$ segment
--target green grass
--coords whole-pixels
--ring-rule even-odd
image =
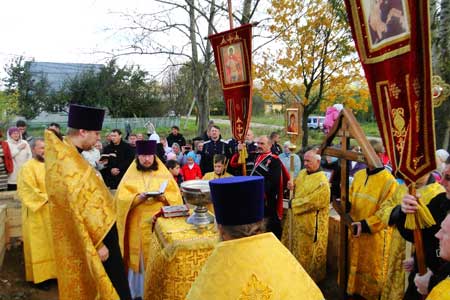
[[[284,114],[279,113],[277,114],[272,114],[257,116],[252,116],[251,121],[251,122],[264,124],[271,125],[284,126],[285,124]],[[228,116],[211,116],[211,119],[217,119],[228,120]]]

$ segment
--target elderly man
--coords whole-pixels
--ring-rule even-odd
[[[292,190],[295,186],[294,198],[291,203],[293,215],[292,226],[292,232],[289,232],[289,226],[290,222],[285,222],[282,241],[287,246],[289,243],[289,238],[292,238],[292,247],[291,251],[315,282],[319,282],[326,277],[326,256],[328,237],[328,222],[329,208],[330,188],[327,177],[320,167],[321,157],[313,149],[304,154],[304,163],[305,167],[296,178],[293,186],[289,185]]]
[[[259,154],[256,159],[254,167],[250,174],[264,177],[265,203],[264,213],[267,223],[267,230],[273,232],[281,240],[282,232],[281,222],[283,211],[283,192],[289,178],[289,174],[278,157],[271,152],[271,142],[267,136],[261,136],[257,142],[257,149]]]
[[[349,193],[349,198],[351,206],[350,213],[351,218],[355,221],[352,225],[354,228],[354,233],[349,240],[349,253],[348,257],[349,267],[349,273],[347,289],[347,293],[356,297],[361,296],[368,300],[378,300],[381,294],[381,289],[384,283],[385,277],[385,272],[384,268],[387,263],[388,247],[391,235],[390,230],[386,229],[387,225],[382,222],[382,207],[385,201],[389,200],[393,195],[398,185],[395,179],[388,170],[383,167],[379,168],[370,168],[358,171],[355,175]]]
[[[178,205],[183,203],[178,186],[171,174],[160,160],[156,156],[156,141],[136,141],[137,158],[130,166],[123,178],[116,193],[116,202],[118,218],[117,224],[119,236],[119,242],[124,258],[125,264],[129,267],[128,276],[132,297],[137,298],[143,296],[143,289],[145,265],[149,256],[151,225],[148,221],[165,205]],[[164,191],[161,195],[156,195],[152,196],[147,193],[159,191],[162,185],[167,185]]]
[[[210,181],[211,194],[215,211],[217,225],[222,242],[215,247],[192,286],[186,298],[190,300],[204,299],[227,300],[250,299],[289,299],[320,300],[324,299],[322,293],[301,266],[292,255],[276,238],[272,233],[264,233],[263,217],[264,213],[264,181],[262,177],[250,176],[239,176],[219,179]]]
[[[45,184],[44,145],[43,139],[34,139],[31,146],[33,154],[33,158],[25,163],[21,169],[18,178],[18,195],[22,202],[22,227],[24,247],[25,273],[26,280],[37,284],[38,288],[49,289],[49,279],[56,278],[56,268],[53,251],[53,243],[50,224],[50,215],[48,201]]]
[[[410,276],[409,285],[406,291],[404,299],[412,300],[421,299],[423,295],[427,295],[430,290],[439,282],[449,274],[448,268],[443,268],[445,263],[439,252],[439,242],[435,235],[439,229],[439,224],[441,224],[447,215],[447,213],[450,209],[450,165],[447,164],[444,169],[441,184],[446,191],[438,194],[426,204],[436,223],[437,224],[428,228],[422,229],[422,235],[425,259],[428,270],[423,276],[417,275],[418,271],[417,263],[413,267]],[[415,213],[418,208],[417,198],[412,195],[406,194],[402,199],[400,215],[396,224],[402,236],[409,241],[413,241],[413,232],[404,228],[406,214]]]
[[[102,127],[105,110],[72,104],[69,108],[68,125],[69,129],[66,137],[62,140],[53,132],[47,130],[45,134],[46,141],[45,154],[46,186],[50,205],[51,223],[57,268],[59,300],[86,299],[131,299],[130,293],[118,241],[114,203],[111,194],[100,177],[84,158],[79,154],[84,150],[90,150],[99,139],[99,134]]]

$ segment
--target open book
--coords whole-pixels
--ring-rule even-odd
[[[99,159],[100,161],[105,160],[107,160],[114,157],[115,158],[117,157],[116,153],[110,153],[108,154],[101,154],[100,158]]]
[[[165,191],[168,184],[168,180],[166,180],[162,182],[160,186],[159,191],[146,192],[145,194],[150,197],[160,196],[160,195],[164,194]]]

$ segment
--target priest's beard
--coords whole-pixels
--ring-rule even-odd
[[[34,158],[40,162],[45,162],[44,156],[35,154],[35,157]]]
[[[154,171],[158,170],[158,165],[156,159],[156,157],[152,165],[148,167],[145,166],[140,163],[138,158],[135,159],[136,163],[136,166],[138,171],[144,171],[142,172],[149,171]]]

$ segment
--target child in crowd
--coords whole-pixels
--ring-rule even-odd
[[[199,165],[194,162],[196,155],[194,152],[195,151],[191,151],[186,154],[186,163],[187,164],[183,165],[182,169],[184,180],[185,181],[197,179],[201,179],[202,177],[201,169],[200,169]]]
[[[232,176],[232,175],[226,172],[227,160],[226,156],[225,156],[221,154],[216,154],[213,159],[214,161],[214,171],[212,172],[206,173],[203,178],[203,180],[210,180]]]
[[[169,171],[173,176],[178,185],[180,185],[183,181],[182,175],[180,173],[180,165],[176,160],[172,159],[167,161],[166,166]]]

